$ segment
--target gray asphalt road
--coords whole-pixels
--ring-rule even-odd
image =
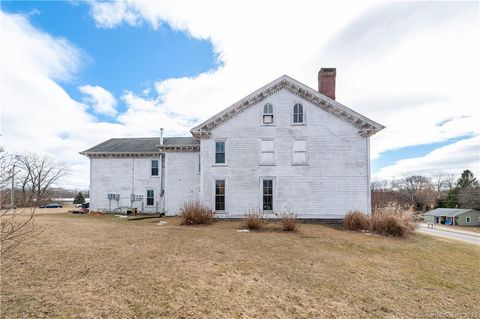
[[[450,239],[457,240],[470,243],[475,244],[480,246],[480,235],[468,234],[461,233],[455,232],[432,228],[427,228],[426,226],[422,225],[418,225],[416,229],[417,232],[431,235]]]

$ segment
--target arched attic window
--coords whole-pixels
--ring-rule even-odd
[[[269,103],[268,103],[264,105],[263,112],[263,124],[273,124],[273,115],[274,117],[273,110],[273,105]]]
[[[303,105],[299,103],[298,103],[294,105],[293,110],[293,123],[296,124],[300,124],[304,123],[304,116]]]

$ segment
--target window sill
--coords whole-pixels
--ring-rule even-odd
[[[276,164],[259,164],[259,166],[276,166]]]
[[[156,175],[152,175],[149,177],[154,178],[158,178],[161,176]]]
[[[219,164],[212,164],[212,167],[226,167],[229,165],[227,164],[223,164],[217,163]]]
[[[293,123],[290,125],[295,126],[306,126],[306,123]]]
[[[308,163],[302,164],[298,164],[292,163],[292,166],[309,166],[309,164]]]
[[[224,210],[217,210],[213,212],[215,212],[215,214],[226,214],[226,211]]]
[[[273,124],[268,124],[262,123],[261,126],[266,127],[274,127],[277,125]]]

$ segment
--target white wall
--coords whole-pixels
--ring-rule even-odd
[[[106,158],[91,158],[90,199],[90,209],[93,211],[97,210],[108,209],[109,205],[107,194],[111,193],[116,194],[120,194],[120,201],[111,201],[111,205],[112,209],[120,206],[125,207],[131,207],[130,194],[143,195],[143,203],[144,211],[153,212],[156,210],[156,203],[160,198],[160,182],[161,168],[159,168],[159,176],[151,176],[151,160],[155,159],[159,160],[159,167],[161,164],[160,154],[159,157],[143,158],[139,157],[131,158],[118,158],[114,157]],[[155,203],[152,207],[147,206],[146,195],[148,189],[154,189]],[[141,210],[142,202],[135,202],[134,206]]]
[[[165,166],[166,177],[165,189],[166,195],[166,210],[168,215],[173,215],[177,214],[184,203],[190,201],[199,200],[200,182],[200,177],[198,161],[199,161],[199,152],[166,152],[166,168]]]
[[[201,141],[202,169],[201,173],[203,201],[210,207],[214,207],[214,179],[226,179],[226,212],[229,217],[244,213],[246,209],[260,209],[262,204],[260,177],[271,177],[275,179],[274,192],[274,211],[291,210],[300,217],[341,218],[348,210],[357,209],[369,211],[368,197],[368,154],[367,139],[360,136],[357,128],[307,102],[285,90],[281,90],[264,101],[248,109],[212,131],[212,137]],[[292,139],[297,137],[306,137],[308,150],[308,166],[292,166]],[[260,166],[260,138],[275,138],[276,166]],[[214,139],[226,139],[227,166],[214,166]],[[304,107],[306,118],[305,125],[292,125],[292,113],[293,105],[299,101]],[[266,102],[274,105],[274,126],[266,126],[261,124],[263,106]]]

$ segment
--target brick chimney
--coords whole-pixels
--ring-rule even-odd
[[[318,91],[324,95],[331,98],[331,99],[335,100],[335,86],[336,72],[336,68],[321,68],[318,74]]]

